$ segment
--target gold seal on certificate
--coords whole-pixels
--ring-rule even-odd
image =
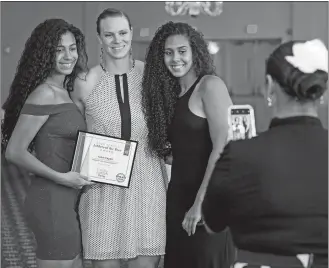
[[[127,140],[84,131],[79,131],[78,133],[75,150],[72,162],[71,169],[73,171],[78,172],[82,175],[88,177],[91,181],[105,183],[128,188],[130,183],[130,180],[138,143],[137,141]]]

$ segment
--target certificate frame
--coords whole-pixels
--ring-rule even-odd
[[[85,145],[86,137],[92,140],[95,139],[104,141],[105,139],[107,143],[116,142],[121,145],[125,142],[125,146],[122,154],[129,157],[127,167],[128,172],[124,174],[119,172],[116,177],[117,181],[104,179],[98,178],[89,174],[89,168],[88,171],[88,175],[81,174],[88,177],[93,182],[111,185],[124,188],[129,188],[130,184],[136,156],[138,145],[138,141],[132,140],[128,140],[103,134],[87,131],[78,130],[75,141],[75,146],[70,166],[70,170],[76,172],[80,173],[85,166],[89,166],[89,162],[85,163],[86,159],[89,159],[90,155],[90,143],[88,148],[85,148],[86,144]],[[123,175],[124,179],[122,182],[122,177],[118,175]],[[129,177],[124,176],[129,172]],[[128,180],[128,182],[123,183],[123,182]],[[107,169],[111,169],[108,166]],[[108,173],[105,171],[106,175]]]

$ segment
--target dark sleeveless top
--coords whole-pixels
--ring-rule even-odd
[[[173,161],[171,179],[171,188],[175,188],[175,192],[180,189],[184,190],[184,195],[188,196],[186,200],[191,207],[193,203],[198,190],[203,180],[210,154],[212,150],[212,142],[210,136],[208,122],[206,118],[199,117],[191,112],[188,106],[189,99],[201,78],[200,76],[187,92],[177,100],[174,117],[169,129],[169,138],[172,147]]]
[[[187,92],[177,100],[174,117],[169,129],[169,139],[171,143],[173,158],[171,178],[168,188],[167,195],[166,220],[167,224],[167,234],[166,253],[164,263],[164,268],[177,268],[181,267],[198,268],[229,268],[234,254],[233,245],[228,232],[224,232],[213,235],[208,234],[203,226],[197,226],[196,232],[193,236],[188,236],[182,225],[185,215],[194,203],[198,191],[202,183],[212,149],[212,145],[207,118],[203,118],[196,115],[191,112],[188,106],[189,100],[196,86],[200,81],[200,76]]]

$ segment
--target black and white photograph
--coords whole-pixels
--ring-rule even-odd
[[[328,23],[329,1],[11,1],[1,1],[1,229],[1,268],[328,268]]]

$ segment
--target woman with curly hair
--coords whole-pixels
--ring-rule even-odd
[[[79,29],[61,19],[49,19],[38,25],[33,31],[26,43],[13,81],[11,85],[9,96],[3,106],[5,113],[2,129],[2,150],[9,161],[35,174],[28,191],[25,206],[28,224],[35,236],[37,243],[37,265],[41,268],[58,267],[65,268],[81,267],[81,236],[75,207],[79,192],[82,187],[91,183],[77,173],[70,171],[70,164],[75,145],[75,138],[78,130],[86,129],[85,121],[77,106],[71,100],[69,94],[73,89],[73,85],[78,73],[86,69],[87,63],[84,36]]]
[[[172,172],[167,195],[167,242],[165,260],[165,268],[187,267],[192,268],[229,268],[231,260],[232,246],[227,231],[213,236],[207,233],[202,223],[201,214],[201,206],[209,179],[215,164],[226,143],[228,128],[227,118],[228,108],[232,103],[224,82],[216,76],[212,60],[207,48],[207,44],[202,35],[186,23],[179,23],[169,22],[158,29],[148,49],[143,80],[143,105],[146,116],[149,133],[148,138],[149,146],[155,155],[166,158],[172,154]]]

